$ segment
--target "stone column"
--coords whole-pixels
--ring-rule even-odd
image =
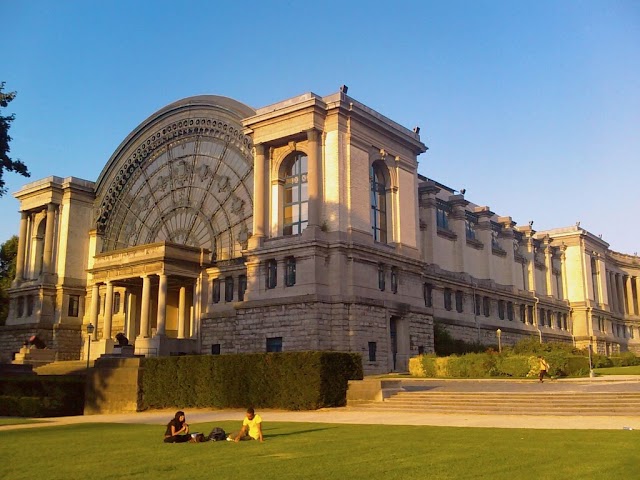
[[[627,300],[627,314],[629,315],[633,315],[634,311],[633,301],[632,278],[631,276],[626,276],[626,290],[627,296],[626,294]]]
[[[527,262],[528,286],[528,290],[536,293],[536,261],[536,250],[533,238],[533,230],[530,237],[526,239],[526,243],[528,254]]]
[[[544,253],[545,257],[545,266],[546,270],[545,275],[546,295],[553,296],[553,271],[552,250],[551,243],[552,239],[547,234],[544,239],[544,245],[545,249]]]
[[[112,338],[112,332],[111,334],[112,326],[113,304],[113,285],[111,281],[106,281],[106,289],[105,308],[104,317],[103,334],[102,338],[107,340]]]
[[[319,150],[319,132],[314,129],[307,130],[308,152],[308,227],[320,227],[320,220],[322,201],[322,185],[321,164]]]
[[[475,211],[478,217],[479,221],[476,229],[479,239],[483,244],[483,258],[481,262],[483,267],[481,274],[483,277],[488,279],[493,278],[493,270],[492,266],[493,262],[493,230],[491,222],[491,218],[494,213],[487,207],[476,207]]]
[[[52,268],[53,237],[55,225],[54,223],[55,219],[56,205],[50,202],[47,206],[44,246],[43,263],[43,273],[48,274],[53,273]]]
[[[428,183],[419,187],[419,205],[420,227],[422,238],[422,247],[423,259],[428,263],[434,263],[434,250],[437,239],[437,231],[436,208],[437,203],[436,194],[441,190],[432,183]]]
[[[168,286],[168,279],[166,274],[160,274],[159,277],[158,300],[157,323],[156,335],[165,335],[166,325],[166,301]]]
[[[149,314],[150,300],[151,280],[149,275],[143,275],[142,278],[143,282],[142,291],[141,307],[140,322],[140,332],[139,336],[143,338],[149,338]]]
[[[624,314],[625,312],[625,306],[623,290],[622,279],[620,274],[615,274],[616,293],[618,309],[619,313]]]
[[[99,284],[94,284],[92,288],[92,293],[90,309],[90,315],[89,320],[92,325],[96,328],[98,323],[99,299],[100,299],[99,292]]]
[[[567,247],[563,242],[559,248],[560,250],[561,273],[562,279],[562,295],[558,297],[561,299],[568,299],[568,285],[567,274],[566,257],[566,253]]]
[[[130,291],[127,297],[127,321],[126,336],[130,339],[134,339],[136,335],[136,322],[137,318],[136,311],[136,303],[137,299],[136,294]]]
[[[640,277],[634,277],[635,281],[636,289],[636,297],[635,310],[635,314],[638,315],[640,314]]]
[[[268,209],[265,192],[265,186],[269,172],[266,162],[265,147],[263,144],[256,144],[254,147],[254,204],[253,229],[252,242],[255,242],[254,246],[259,246],[264,238],[266,230],[266,221]]]
[[[610,270],[608,273],[608,287],[611,299],[610,306],[610,310],[612,313],[617,311],[617,294],[616,290],[614,273]]]
[[[16,264],[16,273],[15,277],[14,284],[20,283],[24,278],[24,273],[25,255],[27,240],[26,236],[27,232],[28,212],[21,212],[21,217],[19,231],[19,238],[17,255]]]
[[[177,338],[181,339],[185,338],[185,325],[186,311],[186,287],[181,286],[179,292],[178,320],[178,329]]]
[[[514,241],[515,241],[513,228],[515,225],[511,217],[499,217],[498,220],[502,227],[500,236],[502,237],[501,246],[506,253],[506,272],[505,284],[510,285],[515,285],[514,277],[515,256]]]
[[[454,271],[459,272],[465,272],[466,261],[465,260],[467,247],[466,244],[466,217],[465,208],[469,202],[464,199],[463,195],[451,195],[449,198],[449,203],[451,206],[451,211],[449,217],[451,230],[455,233],[457,237],[454,244],[454,260],[453,258]]]

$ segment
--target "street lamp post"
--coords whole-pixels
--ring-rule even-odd
[[[90,357],[91,336],[94,331],[94,327],[92,323],[89,323],[87,326],[88,341],[87,356],[87,369],[89,368],[90,358]]]
[[[501,329],[498,328],[496,331],[498,341],[499,353],[501,353],[501,333],[502,333]]]

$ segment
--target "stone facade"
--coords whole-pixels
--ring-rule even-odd
[[[312,350],[332,350],[361,352],[366,374],[406,370],[409,356],[434,351],[433,326],[436,321],[458,338],[495,345],[498,328],[504,345],[532,335],[543,341],[563,341],[609,353],[640,348],[639,258],[610,251],[607,243],[578,226],[541,232],[471,202],[462,193],[418,174],[418,156],[427,151],[416,129],[408,130],[340,91],[324,97],[309,93],[255,110],[232,99],[214,96],[191,97],[168,105],[141,123],[114,152],[96,182],[54,176],[25,185],[16,195],[21,205],[17,276],[12,288],[9,320],[0,330],[0,353],[6,362],[29,334],[38,333],[57,353],[58,360],[84,358],[89,354],[87,327],[92,326],[90,357],[112,352],[116,333],[123,332],[140,355]]]

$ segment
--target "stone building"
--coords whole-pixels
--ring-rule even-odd
[[[365,373],[405,370],[410,356],[433,351],[433,324],[438,321],[456,337],[495,345],[497,328],[506,344],[528,335],[592,346],[601,352],[637,350],[640,345],[638,258],[609,251],[607,243],[578,226],[539,233],[465,199],[463,194],[418,174],[418,156],[427,150],[416,129],[410,131],[348,96],[345,88],[325,98],[309,93],[255,110],[230,98],[214,96],[191,97],[168,105],[141,123],[117,148],[95,183],[81,179],[52,177],[27,184],[14,195],[20,202],[19,248],[16,278],[12,287],[9,319],[0,329],[0,353],[6,362],[29,335],[37,334],[57,352],[58,360],[87,358],[88,324],[96,328],[91,338],[91,358],[113,351],[115,334],[124,332],[140,355],[311,350],[353,351],[362,353]]]

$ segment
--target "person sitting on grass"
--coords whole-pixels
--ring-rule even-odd
[[[191,439],[191,435],[189,435],[189,426],[185,420],[185,415],[183,411],[177,411],[175,416],[167,425],[164,438],[164,443],[180,443],[189,442]]]
[[[258,440],[263,443],[262,422],[260,415],[255,414],[254,409],[251,407],[247,409],[241,430],[237,433],[229,435],[227,439],[229,441],[235,441],[236,443],[242,440]]]

